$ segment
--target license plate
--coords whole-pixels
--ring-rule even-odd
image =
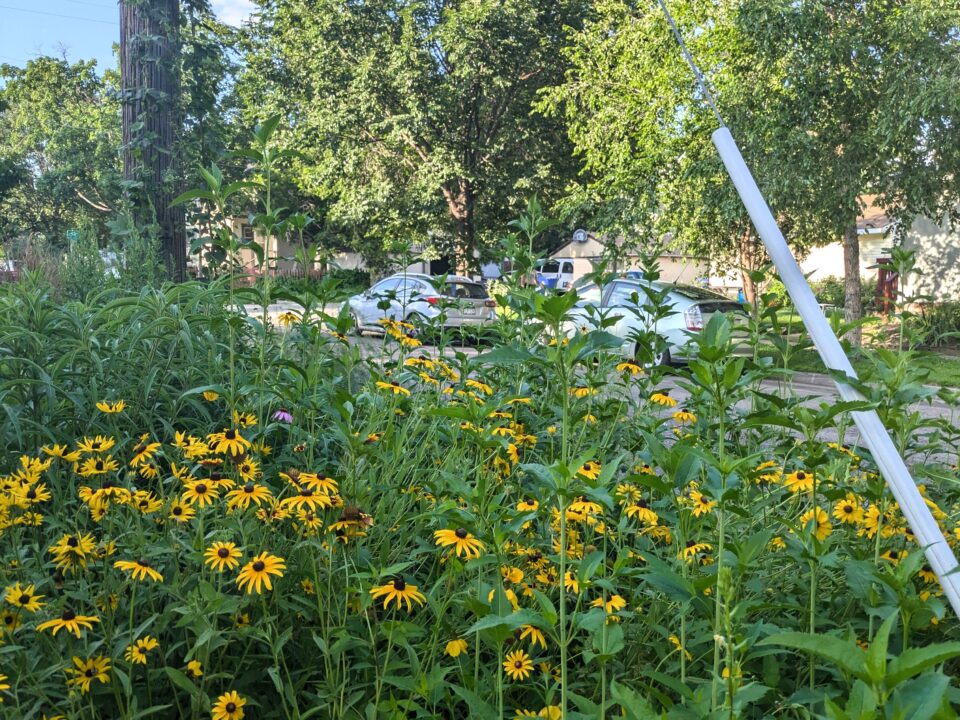
[[[475,307],[473,306],[465,306],[462,311],[464,315],[475,315],[477,311]]]

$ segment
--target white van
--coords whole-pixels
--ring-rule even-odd
[[[538,261],[536,268],[536,283],[544,288],[556,289],[562,292],[569,290],[572,286],[574,281],[574,262],[572,258],[552,258]]]

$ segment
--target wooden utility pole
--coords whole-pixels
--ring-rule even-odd
[[[159,227],[162,259],[169,276],[178,281],[184,279],[186,262],[185,214],[182,206],[171,207],[171,200],[179,194],[176,149],[180,125],[180,51],[179,34],[180,12],[179,0],[120,0],[120,49],[124,179],[141,183],[138,199],[138,222],[151,222],[155,219]]]

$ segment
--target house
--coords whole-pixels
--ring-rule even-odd
[[[924,217],[919,217],[903,232],[902,247],[916,252],[917,269],[921,272],[903,280],[901,288],[906,298],[928,296],[935,301],[960,300],[960,228],[950,228],[948,219],[941,224]],[[890,261],[890,249],[896,238],[898,226],[876,202],[875,195],[862,198],[867,205],[856,223],[860,247],[860,273],[863,278],[881,278],[890,274],[883,266]],[[799,263],[802,271],[814,282],[831,276],[840,278],[844,276],[843,245],[838,241],[810,251]]]
[[[598,235],[582,230],[577,230],[572,238],[550,253],[548,257],[552,259],[571,259],[573,266],[573,276],[576,280],[592,271],[596,262],[603,257],[606,244],[609,240],[608,236]],[[709,274],[709,264],[708,259],[669,250],[658,257],[662,280],[673,283],[696,285],[702,285]],[[616,273],[641,268],[641,256],[634,250],[628,250],[618,259],[611,263],[610,269]],[[621,240],[615,240],[616,244],[621,245]]]

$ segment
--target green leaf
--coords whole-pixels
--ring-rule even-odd
[[[872,685],[878,685],[884,678],[887,666],[887,654],[890,634],[898,616],[895,611],[882,623],[868,649],[865,658],[865,666]]]
[[[952,658],[960,656],[960,642],[948,642],[920,648],[909,648],[901,653],[898,657],[891,660],[887,668],[885,683],[888,688],[893,688],[905,680],[921,673]]]
[[[626,685],[620,683],[615,680],[611,680],[610,687],[610,693],[612,698],[619,706],[628,720],[649,720],[658,716],[648,701],[638,693]]]
[[[866,680],[865,652],[852,643],[833,636],[795,632],[787,632],[770,636],[760,641],[757,645],[779,645],[793,649],[807,652],[830,661],[848,673],[862,680]]]

